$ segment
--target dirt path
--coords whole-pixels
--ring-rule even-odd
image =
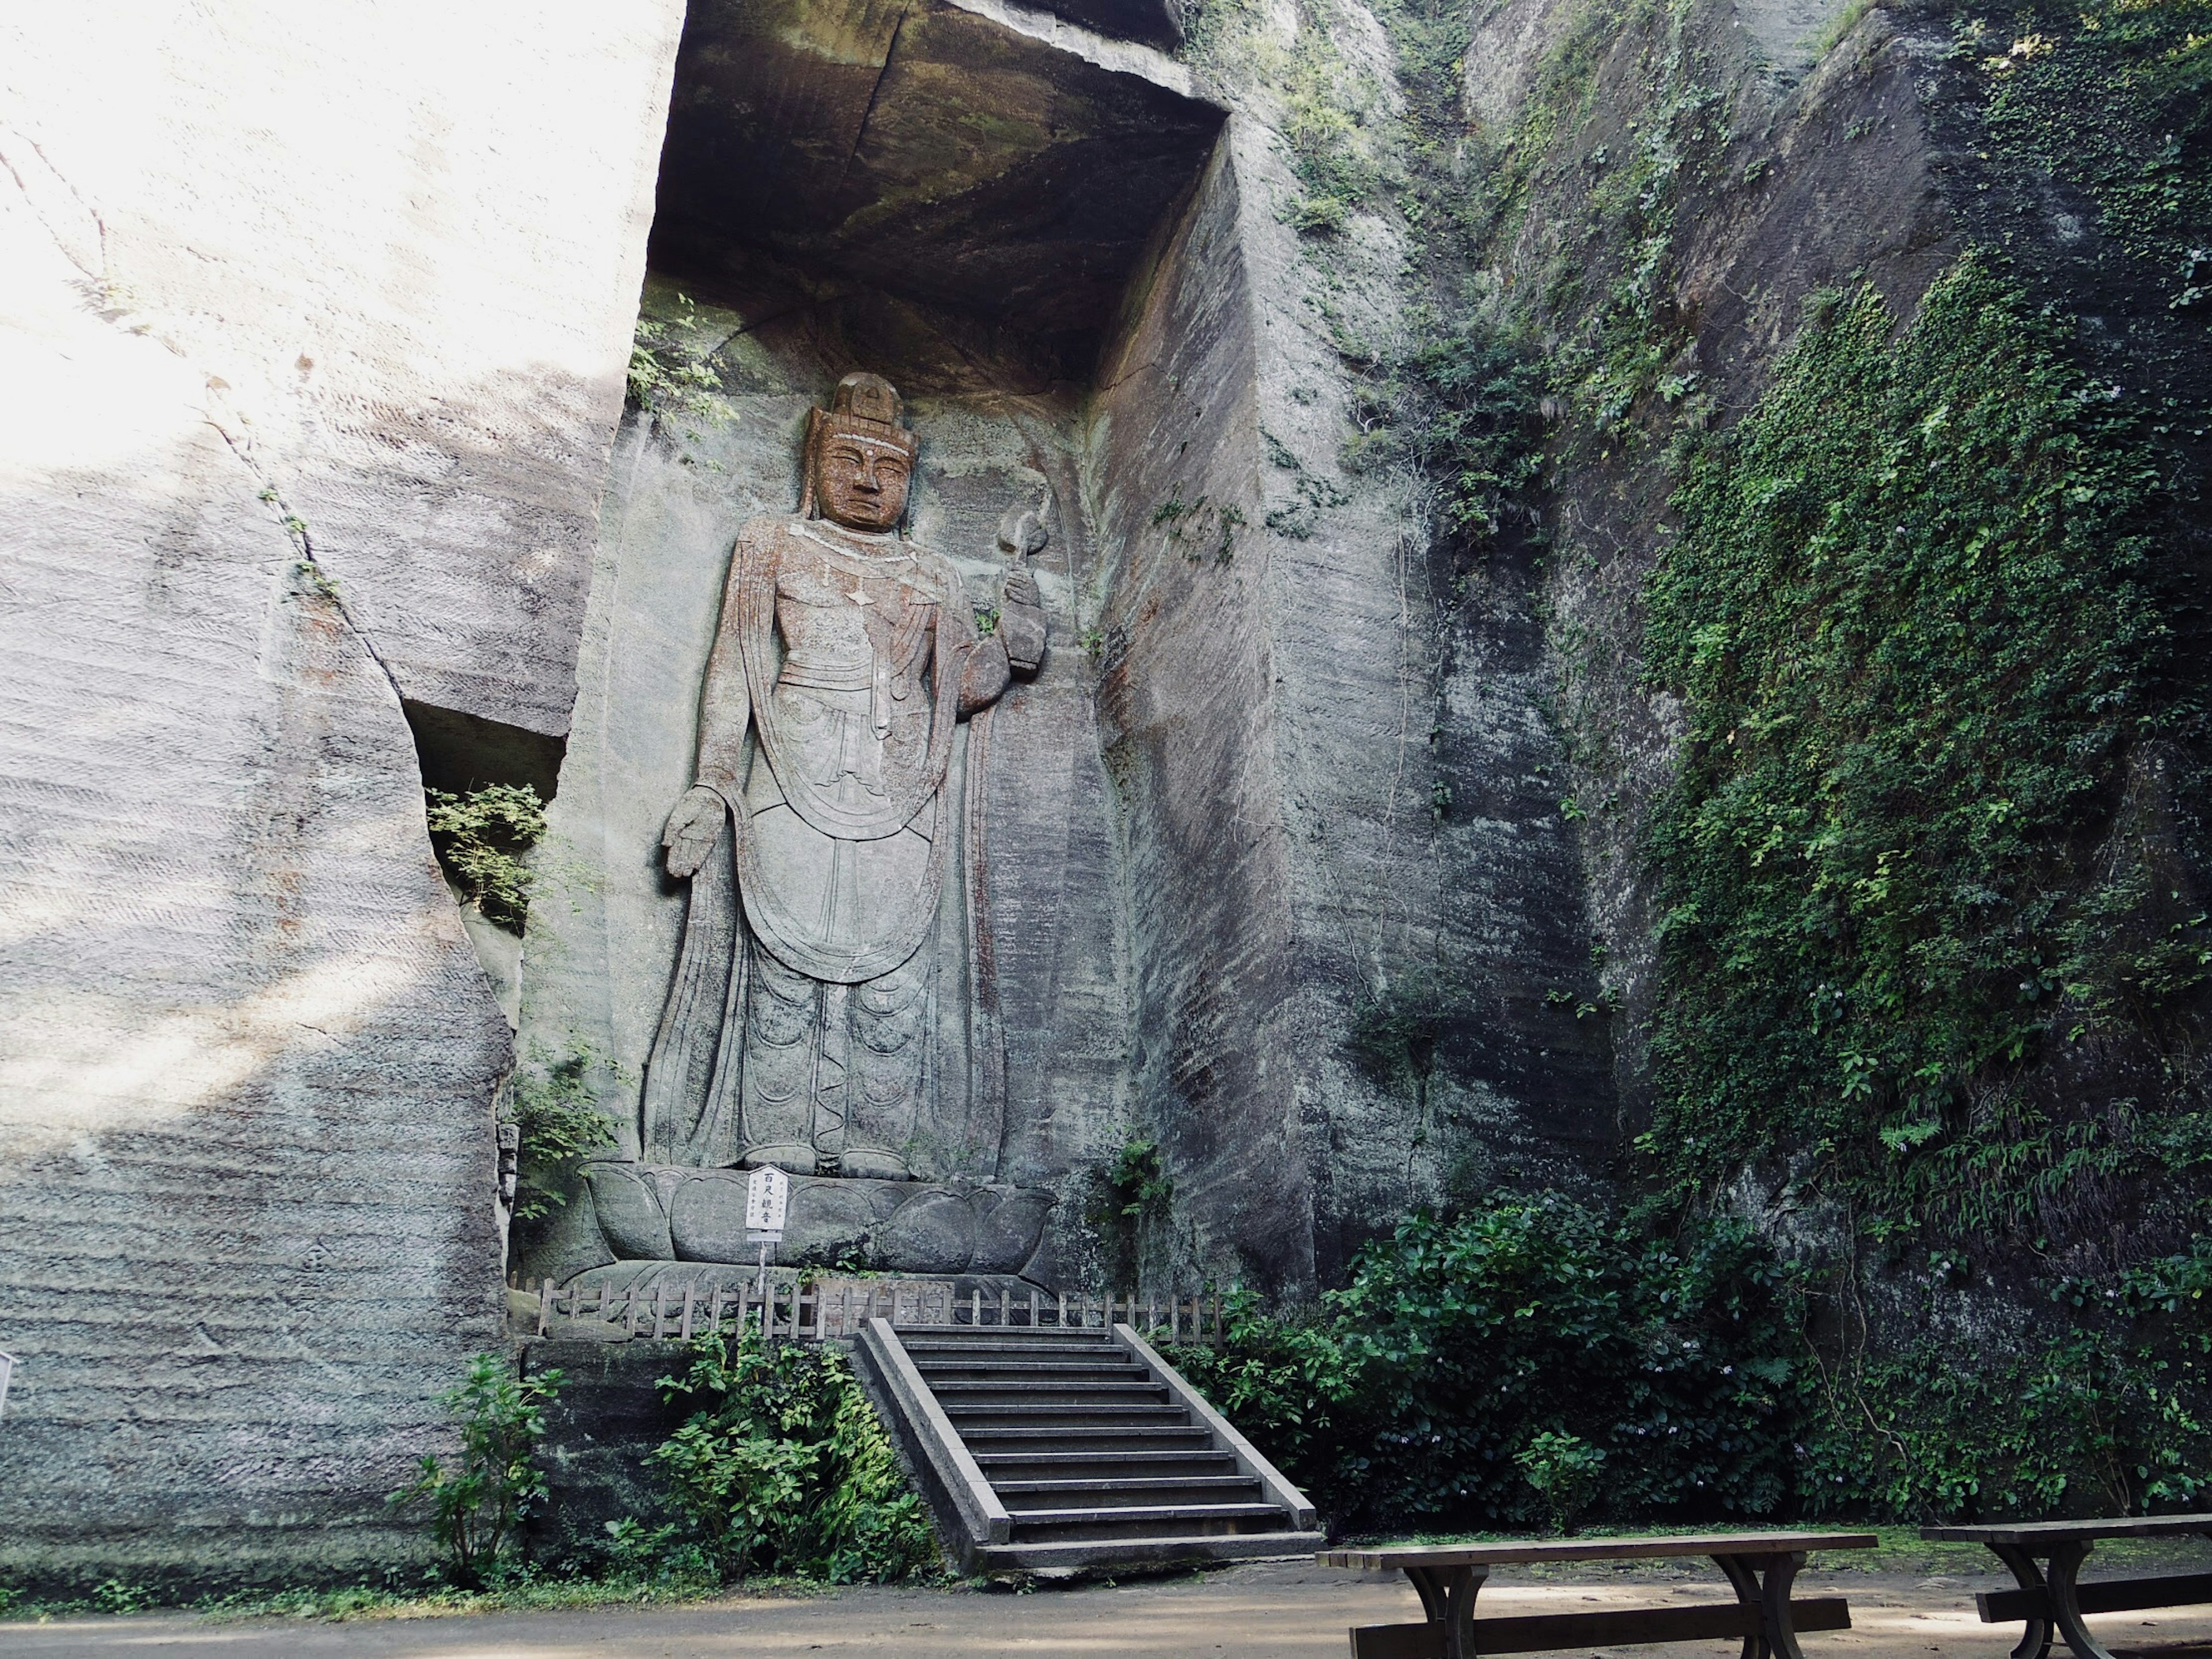
[[[1402,1579],[1386,1583],[1296,1563],[1249,1565],[1188,1578],[1032,1592],[852,1589],[805,1599],[737,1598],[680,1607],[323,1622],[264,1620],[218,1624],[181,1614],[0,1624],[0,1654],[9,1659],[802,1659],[810,1655],[887,1656],[891,1659],[974,1659],[974,1656],[1099,1656],[1099,1659],[1341,1659],[1347,1626],[1418,1619],[1419,1605]],[[1917,1577],[1848,1571],[1801,1577],[1800,1594],[1846,1594],[1852,1605],[1854,1629],[1804,1638],[1808,1659],[2004,1659],[2018,1627],[1981,1626],[1973,1613],[1972,1593],[2008,1581],[1965,1574]],[[1727,1596],[1713,1572],[1580,1569],[1534,1582],[1505,1570],[1482,1598],[1486,1611],[1527,1613]],[[2192,1650],[2212,1656],[2212,1607],[2098,1618],[2092,1626],[2120,1650],[2174,1659]],[[1735,1642],[1623,1650],[1692,1659],[1736,1659]]]

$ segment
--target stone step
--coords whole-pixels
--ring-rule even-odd
[[[1178,1425],[1188,1422],[1188,1413],[1180,1405],[1103,1403],[1091,1406],[1042,1402],[1027,1405],[1000,1403],[945,1404],[943,1408],[947,1418],[965,1439],[970,1428],[999,1427],[1074,1428],[1079,1427],[1115,1428]]]
[[[960,1428],[961,1440],[975,1454],[1042,1451],[1057,1453],[1100,1452],[1120,1455],[1158,1449],[1191,1449],[1204,1452],[1212,1447],[1212,1433],[1201,1425],[1175,1425],[1030,1426],[981,1424]]]
[[[1145,1406],[1167,1401],[1170,1393],[1163,1384],[1132,1380],[1032,1380],[981,1378],[929,1379],[931,1389],[945,1407],[1000,1403],[1015,1406],[1066,1404],[1085,1407],[1114,1405]]]
[[[1232,1454],[1205,1449],[1182,1450],[1048,1450],[975,1453],[975,1462],[994,1486],[1001,1480],[1067,1480],[1090,1476],[1099,1480],[1145,1477],[1195,1478],[1236,1474],[1237,1467]]]
[[[1115,1506],[1259,1501],[1260,1482],[1254,1475],[1218,1475],[990,1480],[993,1487],[1010,1510],[1079,1507],[1087,1504]]]
[[[912,1352],[950,1342],[972,1346],[1120,1346],[1121,1339],[1109,1329],[1071,1328],[1064,1330],[1047,1324],[1033,1328],[1023,1325],[1004,1327],[959,1325],[900,1326],[901,1342]]]
[[[980,1547],[971,1553],[972,1570],[981,1574],[1159,1566],[1187,1563],[1309,1556],[1327,1547],[1326,1534],[1311,1529],[1289,1532],[1158,1536],[1133,1539],[1054,1541],[1018,1541]]]
[[[1093,1378],[1100,1380],[1142,1379],[1150,1376],[1149,1367],[1132,1359],[1000,1359],[988,1356],[927,1356],[917,1359],[917,1370],[935,1386],[939,1380],[954,1381],[968,1378],[1045,1379],[1056,1377]]]
[[[1025,1359],[1078,1361],[1095,1359],[1124,1363],[1132,1361],[1131,1351],[1117,1341],[1012,1341],[999,1342],[952,1339],[915,1339],[905,1346],[918,1365],[941,1359],[978,1358],[993,1363]]]
[[[1133,1538],[1163,1534],[1182,1535],[1285,1531],[1291,1529],[1291,1519],[1280,1507],[1255,1502],[1163,1505],[1132,1505],[1012,1510],[1012,1541],[1042,1541]]]

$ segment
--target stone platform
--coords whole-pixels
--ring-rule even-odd
[[[793,1179],[785,1231],[771,1258],[778,1266],[842,1266],[910,1274],[1018,1274],[1035,1254],[1054,1196],[1048,1191],[1004,1185],[804,1177]],[[744,1228],[746,1171],[600,1161],[585,1165],[584,1175],[601,1230],[615,1260],[591,1272],[655,1265],[721,1264],[748,1273],[758,1253]],[[713,1285],[694,1274],[677,1281]]]

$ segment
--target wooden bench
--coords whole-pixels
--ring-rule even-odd
[[[2082,1621],[2085,1614],[2212,1602],[2212,1572],[2077,1583],[2080,1568],[2099,1539],[2212,1535],[2212,1513],[2138,1518],[2121,1517],[2000,1526],[1925,1527],[1920,1532],[1926,1540],[1983,1543],[2010,1569],[2020,1588],[1976,1595],[1983,1623],[2023,1621],[2024,1632],[2012,1659],[2045,1659],[2056,1633],[2081,1659],[2113,1659],[2109,1651],[2092,1636]]]
[[[1771,1533],[1501,1542],[1449,1547],[1329,1551],[1316,1557],[1322,1565],[1369,1571],[1405,1571],[1420,1597],[1427,1616],[1425,1622],[1354,1628],[1350,1632],[1352,1659],[1448,1659],[1620,1644],[1741,1638],[1743,1659],[1802,1659],[1796,1632],[1849,1629],[1848,1601],[1841,1596],[1791,1600],[1790,1588],[1808,1551],[1873,1548],[1879,1540],[1871,1534]],[[1492,1566],[1536,1563],[1655,1559],[1702,1555],[1712,1559],[1737,1595],[1735,1602],[1474,1619],[1474,1601]]]

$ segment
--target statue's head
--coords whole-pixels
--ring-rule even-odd
[[[837,386],[829,410],[811,410],[805,455],[806,477],[801,510],[809,517],[819,515],[852,530],[874,533],[895,529],[904,517],[917,446],[914,434],[901,422],[902,401],[888,381],[872,374],[858,373],[846,376]]]

